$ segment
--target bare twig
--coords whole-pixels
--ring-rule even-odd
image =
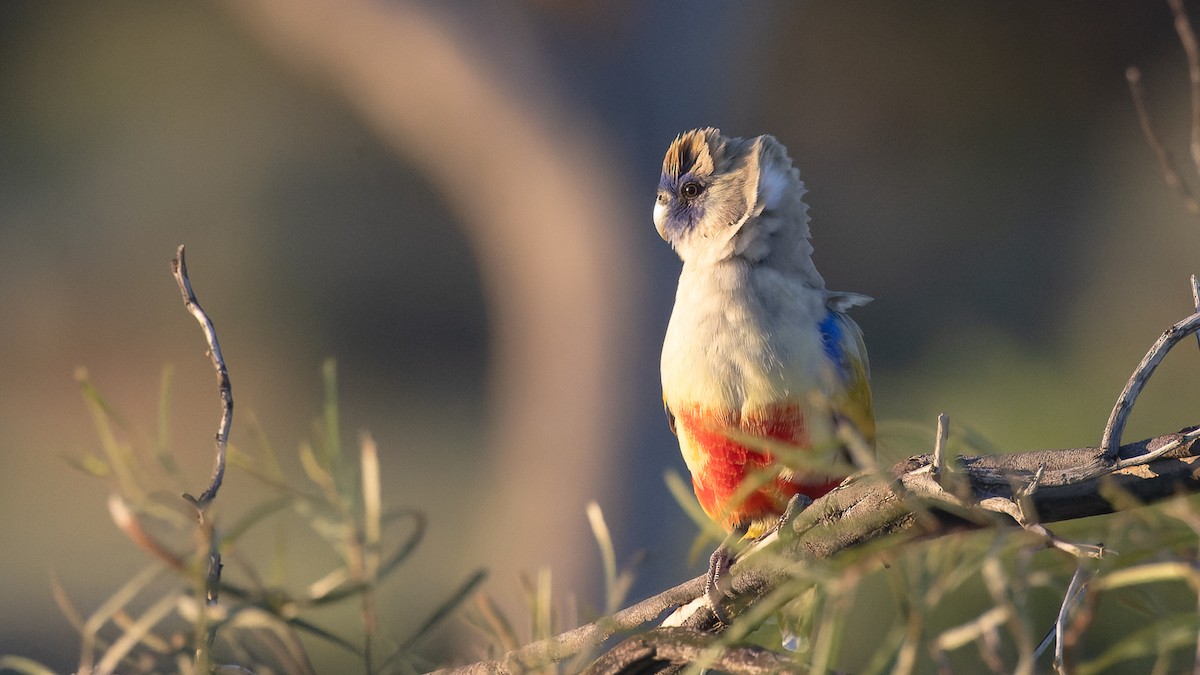
[[[1044,539],[1047,546],[1061,550],[1079,558],[1102,558],[1106,551],[1104,545],[1079,544],[1062,539],[1038,522],[1036,510],[1032,505],[1032,498],[1035,494],[1045,473],[1046,465],[1041,463],[1032,479],[1025,485],[1015,490],[1012,498],[994,497],[981,500],[978,505],[982,508],[1009,516],[1024,529]]]
[[[1156,446],[1145,455],[1118,460],[1112,467],[1113,471],[1146,464],[1173,451],[1182,445],[1190,442],[1200,436],[1200,428],[1192,428],[1181,432],[1164,437],[1161,445]]]
[[[214,326],[206,313],[201,307],[192,289],[185,261],[185,247],[180,245],[176,256],[172,262],[173,275],[178,283],[185,307],[196,319],[201,326],[208,345],[208,353],[212,360],[219,386],[219,394],[222,404],[222,415],[215,438],[216,444],[216,455],[213,472],[208,486],[198,498],[185,493],[184,497],[202,511],[216,496],[222,482],[225,469],[228,440],[232,420],[233,404],[229,375],[220,349]]]
[[[1200,313],[1200,278],[1198,278],[1196,274],[1192,274],[1189,278],[1193,301],[1193,306],[1197,313]],[[1196,335],[1198,344],[1200,344],[1200,331]]]
[[[1190,152],[1198,173],[1200,173],[1200,47],[1185,10],[1182,0],[1168,0],[1173,16],[1175,28],[1186,55],[1189,70],[1191,109],[1190,132]]]
[[[1028,519],[1017,500],[998,497],[993,497],[979,501],[979,507],[1009,516],[1020,526],[1027,531],[1045,540],[1047,546],[1066,552],[1076,557],[1102,558],[1106,551],[1104,545],[1081,544],[1065,540],[1057,536],[1042,524]]]
[[[1164,332],[1143,358],[1130,378],[1114,406],[1102,437],[1101,448],[1104,459],[1110,461],[1115,459],[1123,431],[1136,400],[1152,374],[1169,350],[1185,337],[1200,329],[1200,311],[1175,324]]]
[[[1122,434],[1135,402],[1154,371],[1170,349],[1182,339],[1200,329],[1200,311],[1166,329],[1160,337],[1142,359],[1122,391],[1115,404],[1103,433],[1101,442],[1102,460],[1106,462],[1116,461]]]
[[[1087,584],[1092,575],[1091,569],[1080,563],[1072,577],[1066,592],[1052,632],[1055,642],[1055,666],[1059,673],[1066,673],[1065,656],[1065,650],[1066,646],[1065,631],[1070,614],[1085,596]]]
[[[1146,141],[1158,160],[1165,181],[1170,188],[1178,193],[1184,201],[1185,207],[1189,213],[1196,214],[1200,213],[1200,204],[1182,179],[1173,159],[1160,140],[1147,109],[1144,92],[1141,85],[1141,72],[1137,67],[1132,66],[1126,69],[1126,76],[1139,124]]]
[[[217,377],[222,413],[215,439],[216,453],[212,475],[208,486],[198,498],[186,493],[182,496],[195,507],[199,530],[200,548],[206,552],[205,573],[203,581],[205,599],[208,604],[217,604],[221,573],[223,566],[212,523],[206,518],[206,509],[216,497],[223,480],[225,469],[229,433],[232,420],[233,404],[229,375],[212,322],[200,305],[192,288],[186,266],[184,245],[180,245],[172,264],[173,275],[177,282],[186,308],[196,319],[202,328]],[[197,664],[206,664],[212,627],[207,625],[202,611],[202,619],[197,625],[198,634],[197,647]]]
[[[944,465],[944,451],[948,436],[948,428],[949,422],[947,413],[940,413],[937,419],[937,428],[932,460],[931,467],[931,472],[938,481],[941,482],[941,476]]]
[[[1047,546],[1061,550],[1079,558],[1101,558],[1106,551],[1103,545],[1080,544],[1062,539],[1037,521],[1037,513],[1032,500],[1045,474],[1046,464],[1039,465],[1033,477],[1024,486],[1014,489],[1012,497],[995,496],[982,499],[977,504],[980,508],[1009,516],[1020,526],[1027,531],[1045,540]]]

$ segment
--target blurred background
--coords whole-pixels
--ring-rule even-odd
[[[939,411],[1001,451],[1097,444],[1114,397],[1155,337],[1190,311],[1189,274],[1200,271],[1200,224],[1168,189],[1139,131],[1123,74],[1129,64],[1143,67],[1149,105],[1169,146],[1186,158],[1187,73],[1166,2],[1017,1],[947,5],[891,0],[751,3],[521,0],[490,2],[232,1],[206,3],[6,1],[0,8],[0,545],[0,653],[22,653],[65,671],[77,663],[78,639],[51,599],[52,574],[84,612],[94,608],[146,561],[112,526],[103,503],[109,488],[63,461],[99,444],[73,373],[81,365],[132,426],[153,432],[162,368],[173,366],[172,443],[199,491],[208,477],[218,405],[201,334],[181,305],[168,265],[178,243],[187,244],[193,284],[217,326],[237,401],[232,443],[254,453],[256,425],[282,455],[292,456],[321,410],[321,361],[336,357],[346,442],[369,430],[381,449],[386,506],[422,508],[430,517],[430,534],[380,603],[384,628],[401,636],[476,567],[490,569],[486,590],[508,607],[519,606],[520,574],[550,568],[557,597],[588,608],[602,605],[600,561],[583,509],[590,499],[602,505],[623,564],[637,559],[637,598],[700,573],[688,550],[697,531],[664,489],[663,472],[685,470],[660,408],[657,359],[680,264],[649,222],[662,153],[680,131],[713,124],[731,135],[775,134],[788,148],[809,188],[816,260],[830,287],[876,297],[854,315],[866,333],[886,457],[924,451]],[[1183,349],[1169,358],[1132,419],[1129,440],[1197,423],[1196,350]],[[231,520],[261,497],[253,480],[230,473],[217,515]],[[286,578],[300,585],[314,579],[298,536]],[[433,650],[452,655],[465,638],[451,629]]]

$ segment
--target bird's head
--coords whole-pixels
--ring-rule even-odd
[[[654,222],[659,235],[671,245],[685,262],[713,262],[741,255],[753,263],[779,254],[786,258],[807,257],[810,252],[807,208],[801,199],[805,190],[785,148],[771,136],[764,135],[748,139],[725,137],[714,127],[687,131],[674,140],[665,155],[654,211]]]

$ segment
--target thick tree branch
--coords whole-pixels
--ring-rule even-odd
[[[1026,497],[1037,523],[1049,523],[1115,512],[1114,493],[1148,504],[1177,494],[1200,491],[1200,426],[1191,428],[1121,446],[1114,471],[1105,472],[1102,449],[1094,447],[1026,452],[1013,455],[959,456],[956,469],[970,489],[968,500],[943,491],[931,469],[932,455],[914,456],[892,468],[890,483],[857,475],[804,510],[786,528],[778,542],[768,541],[782,558],[794,561],[827,559],[849,549],[887,539],[889,546],[903,541],[940,536],[957,531],[1017,524],[1010,516],[974,507],[986,499],[1013,499],[1040,474],[1036,489]],[[703,592],[703,575],[601,620],[508,653],[503,660],[477,663],[447,673],[513,673],[572,656],[595,647],[618,633],[633,630],[657,618],[669,606],[687,602],[673,617],[671,623],[689,630],[713,633],[722,629]],[[723,613],[732,620],[777,587],[788,575],[784,568],[760,563],[753,555],[733,567],[730,594],[722,604]]]
[[[724,648],[714,653],[710,634],[681,628],[658,628],[626,640],[602,656],[585,671],[589,675],[607,675],[661,672],[692,663],[704,663],[705,667],[719,671],[749,674],[774,674],[798,672],[796,665],[790,658],[759,647],[747,646]]]
[[[1100,448],[1083,448],[958,458],[975,500],[982,501],[993,498],[1010,499],[1044,467],[1042,479],[1030,500],[1041,524],[1110,513],[1117,508],[1110,500],[1113,490],[1146,504],[1183,492],[1200,491],[1200,450],[1194,428],[1122,446],[1118,460],[1132,464],[1099,477],[1090,469],[1102,456]],[[973,508],[971,503],[943,491],[930,471],[931,455],[920,455],[893,467],[893,483],[852,479],[800,514],[790,528],[795,538],[784,537],[778,553],[793,561],[826,559],[852,547],[863,545],[889,535],[911,538],[939,536],[965,528],[979,528],[1014,524],[1014,520]],[[752,573],[739,573],[735,565],[732,596],[725,610],[732,617],[774,588],[785,572],[757,565]],[[718,624],[710,609],[698,606],[692,615],[678,623],[687,627],[710,631]],[[1144,464],[1135,464],[1139,459],[1155,457]]]

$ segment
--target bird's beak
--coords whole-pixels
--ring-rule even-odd
[[[666,200],[660,196],[656,202],[653,213],[653,220],[657,231],[662,239],[667,240],[667,235],[665,229],[667,210]]]

